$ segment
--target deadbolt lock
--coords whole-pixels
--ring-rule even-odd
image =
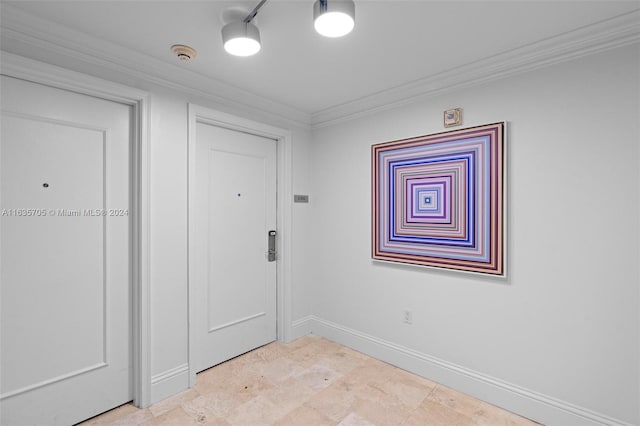
[[[276,238],[277,232],[274,230],[270,230],[268,233],[268,261],[271,262],[277,261],[276,260],[277,253],[276,248]]]

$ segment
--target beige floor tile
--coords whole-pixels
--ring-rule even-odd
[[[320,339],[320,337],[313,335],[308,335],[297,339],[292,342],[283,345],[287,351],[292,352]]]
[[[115,426],[127,426],[140,425],[154,418],[153,414],[147,409],[139,410],[135,412],[119,418],[112,423]]]
[[[303,405],[290,412],[284,417],[276,421],[273,425],[280,426],[333,426],[337,423],[313,408],[309,407]]]
[[[285,345],[278,342],[273,342],[252,351],[242,356],[241,359],[248,363],[263,362],[268,362],[281,357],[286,356],[290,352]]]
[[[340,351],[342,346],[323,338],[317,338],[306,345],[290,353],[288,357],[292,360],[297,362],[303,366],[308,367],[318,362],[318,359],[324,356],[332,355]]]
[[[347,415],[337,426],[376,426],[375,423],[372,423],[357,414],[352,412]]]
[[[352,410],[360,416],[377,425],[400,425],[408,418],[413,409],[401,403],[395,398],[385,395],[384,397],[376,398],[366,398],[368,399],[357,398],[355,403],[352,406]]]
[[[218,418],[206,418],[204,422],[199,424],[205,426],[232,426],[226,420]]]
[[[350,348],[343,346],[340,350],[340,352],[344,353],[347,355],[364,361],[370,359],[370,357],[360,352]]]
[[[282,411],[287,413],[301,406],[311,398],[315,391],[306,385],[295,379],[288,379],[272,389],[266,391],[262,394],[281,409]]]
[[[316,341],[312,343],[320,353],[333,353],[341,351],[344,347],[344,346],[330,340],[320,337]]]
[[[384,361],[375,358],[369,357],[365,359],[365,365],[372,366],[376,368],[380,368],[382,369],[394,371],[396,367]]]
[[[199,375],[194,389],[200,394],[205,395],[209,393],[228,392],[236,395],[245,401],[256,396],[261,392],[273,388],[274,385],[266,378],[262,372],[266,364],[259,363],[249,364],[242,364],[236,361],[234,364],[226,365],[219,365],[226,370],[221,374],[211,373],[201,381]],[[214,370],[219,367],[213,367]]]
[[[193,417],[203,416],[209,418],[213,417],[221,418],[225,418],[231,414],[236,408],[254,397],[251,393],[245,393],[239,394],[226,391],[219,391],[200,396],[190,401],[184,402],[182,405],[183,410],[188,414]]]
[[[481,426],[533,426],[539,424],[532,421],[505,410],[499,408],[484,402],[481,402],[473,417],[474,424]]]
[[[347,415],[351,410],[351,403],[341,400],[334,401],[321,398],[316,399],[312,398],[303,406],[316,410],[323,415],[332,420],[336,424]]]
[[[428,388],[433,390],[437,385],[437,383],[394,366],[391,366],[391,373],[394,380],[420,387]]]
[[[236,408],[225,420],[234,425],[248,425],[255,426],[272,425],[277,420],[283,417],[288,413],[276,405],[263,395],[259,395]]]
[[[394,404],[399,402],[394,396],[390,395],[376,383],[373,384],[366,384],[362,386],[357,386],[353,388],[353,393],[356,399],[373,401],[378,402],[383,402],[390,404]]]
[[[322,338],[307,336],[288,344],[273,343],[199,373],[194,388],[155,404],[148,409],[140,410],[131,404],[127,404],[87,421],[84,425],[168,425],[175,426],[206,425],[221,426],[240,425],[257,426],[264,425],[295,426],[338,425],[349,426],[386,425],[481,426],[532,426],[536,423],[469,396]]]
[[[347,395],[356,395],[367,392],[369,387],[370,387],[365,380],[357,380],[352,373],[347,373],[330,385],[330,389],[334,389],[343,392]]]
[[[198,392],[192,389],[190,389],[173,396],[165,399],[149,407],[149,409],[154,416],[157,417],[178,407],[184,402],[189,401],[199,396]]]
[[[323,365],[337,372],[345,374],[364,364],[363,360],[350,355],[343,352],[337,352],[337,353],[319,358],[317,364]]]
[[[313,395],[304,405],[315,409],[336,423],[340,421],[351,412],[351,405],[355,402],[357,386],[352,385],[344,382],[340,379],[329,386]],[[365,385],[358,385],[361,387]]]
[[[305,371],[305,368],[297,363],[287,358],[278,358],[266,364],[262,370],[262,374],[267,380],[276,385],[293,377]]]
[[[386,364],[382,363],[379,365],[374,365],[368,361],[363,365],[355,368],[343,376],[342,381],[352,386],[355,386],[364,384],[373,385],[381,385],[389,380],[393,377],[391,373],[393,371]]]
[[[415,409],[417,410],[412,411],[408,417],[404,420],[401,426],[428,426],[427,420],[420,409]]]
[[[177,407],[158,416],[146,422],[142,423],[143,426],[178,426],[176,425],[185,426],[199,425],[202,424],[198,420],[191,417],[180,407]]]
[[[441,385],[438,385],[428,397],[428,399],[444,406],[450,409],[463,414],[471,418],[480,407],[481,401],[462,393]]]
[[[397,399],[401,403],[413,409],[417,408],[433,390],[433,388],[429,388],[424,386],[399,380],[390,379],[377,387],[388,395]]]
[[[242,366],[238,364],[235,360],[232,360],[222,363],[203,371],[197,374],[197,384],[204,382],[214,382],[227,379],[233,375],[235,371],[240,369]]]
[[[232,386],[231,390],[240,393],[246,392],[250,393],[255,396],[267,390],[271,389],[275,386],[267,380],[264,376],[255,374],[257,375],[239,375],[237,380],[231,382]]]
[[[288,356],[288,360],[289,359],[306,368],[310,367],[312,365],[317,362],[319,356],[323,355],[323,353],[318,354],[317,347],[311,343],[292,351]]]
[[[260,375],[264,368],[270,361],[260,357],[254,356],[250,353],[236,358],[228,362],[227,368],[234,378],[239,375]]]
[[[415,410],[404,420],[403,425],[418,425],[441,426],[468,426],[473,425],[473,421],[471,417],[463,414],[437,402],[426,399],[423,404]]]
[[[353,407],[356,402],[364,400],[394,404],[398,403],[396,396],[389,395],[381,388],[377,387],[377,381],[371,384],[367,384],[367,377],[362,375],[363,372],[349,373],[337,380],[324,390],[316,395],[305,404],[314,407],[331,419],[339,421],[353,411]]]
[[[303,383],[312,389],[317,390],[323,389],[327,387],[336,380],[343,376],[339,373],[325,366],[319,364],[315,364],[310,367],[293,376],[295,379]]]
[[[197,379],[196,383],[192,389],[196,391],[201,395],[205,395],[209,393],[215,392],[220,390],[224,390],[228,388],[227,384],[230,380],[230,378],[215,377],[209,380],[203,380]]]

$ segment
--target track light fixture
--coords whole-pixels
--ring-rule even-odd
[[[351,32],[355,25],[355,5],[353,0],[315,0],[313,13],[315,30],[320,34],[327,37],[341,37]]]
[[[261,48],[260,39],[260,34],[258,28],[251,22],[255,17],[260,9],[267,0],[261,0],[255,8],[240,22],[232,22],[225,25],[222,30],[222,36],[224,49],[230,54],[237,56],[250,56],[259,52]]]
[[[230,54],[237,56],[250,56],[259,52],[261,48],[259,30],[255,25],[249,22],[233,22],[223,26],[222,33],[224,49]]]
[[[351,32],[355,25],[355,5],[353,0],[315,0],[313,14],[315,30],[320,34],[327,37],[341,37]],[[256,25],[252,23],[260,8],[265,4],[267,0],[261,0],[253,10],[241,21],[236,21],[226,24],[222,29],[222,37],[224,48],[228,53],[237,56],[250,56],[259,52],[261,48],[259,31]]]

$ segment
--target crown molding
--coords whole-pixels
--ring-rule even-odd
[[[640,38],[640,9],[635,11],[536,42],[427,77],[419,80],[382,91],[365,97],[316,112],[311,115],[311,128],[319,128],[337,124],[398,107],[447,92],[496,80],[585,56],[639,42]]]
[[[547,66],[635,43],[640,42],[640,9],[480,60],[361,98],[309,114],[287,105],[274,101],[185,68],[80,32],[24,12],[5,2],[2,6],[2,20],[0,36],[3,50],[75,69],[88,69],[99,77],[106,78],[105,71],[116,73],[203,99],[233,111],[308,129],[330,126],[433,97],[443,93],[501,79]]]
[[[206,100],[238,112],[243,112],[299,127],[309,128],[310,115],[287,105],[263,97],[178,65],[165,62],[150,56],[69,28],[25,12],[5,2],[2,6],[2,20],[0,31],[2,49],[11,53],[29,57],[73,69],[86,69],[102,78],[106,78],[105,71],[118,73],[131,78],[174,90]]]

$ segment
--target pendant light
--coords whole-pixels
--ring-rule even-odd
[[[316,0],[313,9],[314,26],[316,31],[323,36],[334,38],[346,35],[352,31],[355,25],[355,4],[353,0]],[[222,37],[224,49],[231,55],[240,56],[250,56],[259,52],[261,48],[260,34],[256,25],[252,22],[259,10],[267,0],[261,0],[253,10],[242,20],[235,20],[225,25],[222,29]]]
[[[224,49],[230,54],[236,56],[250,56],[259,52],[261,48],[259,31],[257,27],[250,22],[233,22],[224,26],[222,30],[222,34]]]
[[[222,37],[224,49],[231,55],[244,57],[253,55],[259,52],[261,48],[259,31],[256,25],[251,22],[255,17],[260,9],[267,0],[261,0],[255,8],[242,21],[227,23],[222,30]]]
[[[334,38],[346,35],[352,31],[355,25],[355,5],[353,0],[315,0],[313,13],[315,30],[321,35]]]

